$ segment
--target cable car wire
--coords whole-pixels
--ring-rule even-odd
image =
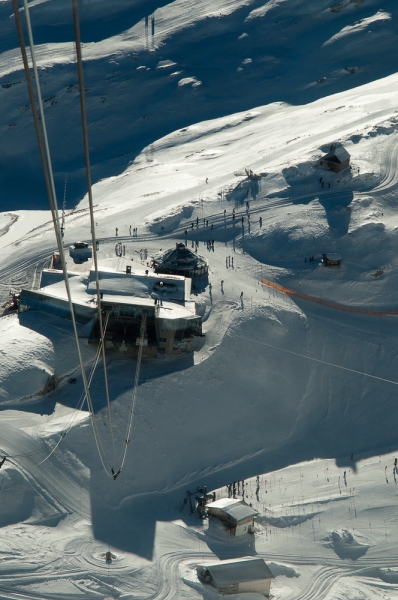
[[[44,170],[47,171],[49,182],[48,195],[54,226],[64,279],[73,328],[80,367],[82,373],[83,383],[91,416],[91,421],[93,426],[94,436],[101,462],[106,473],[111,477],[110,469],[106,467],[105,463],[106,457],[102,444],[94,417],[94,411],[89,388],[79,341],[75,316],[70,288],[65,256],[60,229],[57,198],[56,196],[52,166],[42,99],[34,46],[32,30],[27,0],[23,0],[31,55],[41,122],[41,132],[43,137],[45,154],[46,159],[43,166]],[[36,130],[40,130],[37,113],[32,107],[33,118],[36,120]],[[20,40],[20,46],[24,45],[23,36]]]
[[[95,227],[91,178],[90,156],[89,149],[87,121],[85,98],[85,93],[82,56],[78,6],[78,0],[72,0],[75,41],[79,86],[79,93],[84,146],[85,164],[86,175],[92,239],[93,257],[96,287],[98,316],[98,320],[102,344],[102,351],[104,375],[105,387],[107,402],[108,417],[110,425],[111,436],[115,460],[116,456],[115,442],[113,432],[112,416],[110,402],[108,381],[106,359],[106,350],[103,341],[104,332],[102,320],[101,301],[101,296],[98,271],[98,264],[96,244]]]

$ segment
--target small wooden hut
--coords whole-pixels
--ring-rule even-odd
[[[338,172],[342,171],[349,166],[350,162],[350,156],[346,149],[340,143],[336,143],[331,145],[329,153],[322,157],[319,162],[319,165],[333,171]]]
[[[342,260],[340,255],[336,253],[331,253],[325,254],[326,253],[322,254],[322,261],[325,266],[340,266]]]

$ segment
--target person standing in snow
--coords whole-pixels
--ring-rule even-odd
[[[234,266],[234,259],[232,256],[232,269]]]
[[[129,227],[129,235],[131,235],[131,224]]]
[[[116,236],[118,236],[118,229],[116,226]]]

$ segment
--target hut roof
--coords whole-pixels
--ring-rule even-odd
[[[236,521],[240,521],[249,517],[253,517],[259,513],[257,511],[248,505],[241,503],[236,504],[230,507],[227,507],[222,510]]]
[[[208,504],[208,507],[213,508],[223,509],[230,506],[235,505],[241,501],[235,498],[221,498],[215,501]]]
[[[342,260],[342,257],[340,253],[333,252],[323,253],[323,258],[325,258],[329,260]]]
[[[323,158],[323,160],[329,160],[327,161],[337,162],[341,164],[345,161],[351,159],[349,154],[342,144],[332,144],[329,152]]]
[[[153,258],[156,266],[160,266],[171,269],[193,269],[199,265],[206,265],[207,261],[201,256],[194,253],[190,250],[182,243],[177,243],[175,249],[171,249],[162,254],[159,254]]]
[[[266,564],[262,558],[239,558],[237,559],[226,560],[215,563],[203,565],[198,565],[198,567],[205,567],[210,573],[212,578],[218,587],[252,581],[259,581],[266,579],[270,579],[274,577],[268,566]]]

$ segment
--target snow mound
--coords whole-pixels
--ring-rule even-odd
[[[0,404],[5,404],[29,397],[42,391],[50,377],[54,374],[54,349],[52,343],[42,335],[21,325],[16,315],[11,315],[0,319]]]
[[[314,513],[291,515],[286,515],[275,517],[266,515],[257,519],[260,523],[264,522],[269,524],[275,527],[282,528],[290,527],[302,524],[302,523],[315,517],[318,513],[314,512]]]
[[[340,531],[333,531],[324,538],[327,547],[332,548],[340,558],[347,558],[353,560],[357,559],[365,554],[369,548],[369,544],[363,543],[364,541],[362,537],[360,543],[348,530],[344,529]]]
[[[277,562],[273,562],[267,561],[267,564],[271,571],[274,577],[283,576],[290,578],[296,578],[300,577],[301,573],[296,568],[291,565],[289,565]]]

